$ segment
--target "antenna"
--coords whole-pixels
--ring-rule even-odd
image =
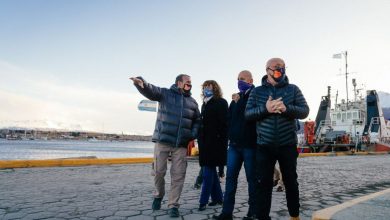
[[[346,73],[345,71],[346,83],[346,93],[347,103],[346,101],[347,105],[347,110],[348,108],[348,74],[347,67],[348,69],[347,58],[347,54],[348,54],[346,50],[344,54],[345,58],[345,65],[346,65],[345,69]]]
[[[354,100],[356,103],[357,98],[357,94],[356,85],[357,87],[356,79],[353,78],[352,80],[352,84],[354,88]]]
[[[346,106],[348,110],[348,104],[349,100],[348,93],[348,75],[351,73],[348,73],[348,66],[347,59],[348,53],[349,52],[345,51],[343,52],[342,52],[338,54],[334,54],[333,57],[334,58],[339,59],[343,58],[342,57],[343,54],[345,58],[345,70],[346,86]]]

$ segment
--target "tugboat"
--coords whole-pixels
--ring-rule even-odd
[[[316,119],[315,121],[306,121],[304,124],[304,134],[300,142],[301,144],[298,150],[302,152],[352,151],[390,151],[390,121],[385,119],[380,103],[379,97],[376,90],[367,90],[365,98],[360,92],[362,90],[356,88],[356,80],[352,78],[352,82],[354,89],[354,101],[349,101],[347,92],[347,100],[341,100],[341,103],[337,103],[338,93],[336,97],[334,108],[331,108],[331,87],[328,85],[328,95],[322,96]],[[346,86],[348,92],[348,74],[346,71]],[[347,54],[345,51],[345,58]]]
[[[368,90],[366,97],[360,97],[352,101],[347,102],[343,100],[339,103],[335,103],[335,107],[331,109],[330,92],[330,87],[328,87],[328,95],[322,97],[317,116],[315,121],[306,121],[304,124],[304,144],[309,148],[311,152],[342,151],[390,151],[390,122],[384,118],[378,95],[376,90]]]

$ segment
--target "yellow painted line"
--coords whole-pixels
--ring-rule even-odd
[[[323,153],[301,153],[300,152],[299,157],[307,157],[324,156],[340,156],[357,155],[381,155],[390,154],[387,152],[354,152],[356,153],[348,152],[327,152]]]
[[[300,152],[299,157],[307,157],[322,156],[328,156],[331,154],[327,153],[301,153]]]
[[[345,209],[353,206],[359,203],[367,201],[374,198],[385,194],[390,193],[390,188],[386,190],[385,190],[355,199],[346,202],[341,204],[324,209],[314,212],[312,216],[312,220],[330,220],[336,213]]]
[[[149,163],[153,162],[153,158],[118,158],[106,159],[88,158],[80,159],[74,158],[68,159],[63,159],[38,160],[0,160],[0,169],[18,168],[41,167],[54,167],[77,166],[100,165],[123,164],[145,163]],[[327,156],[332,156],[355,155],[381,155],[388,154],[388,152],[358,152],[354,153],[346,152],[338,152],[336,153],[328,152],[326,153],[300,153],[298,157],[304,157]]]
[[[54,167],[75,166],[99,165],[123,164],[146,163],[151,163],[153,160],[153,158],[115,158],[113,159],[61,159],[39,160],[0,160],[0,169],[15,168],[43,167]]]

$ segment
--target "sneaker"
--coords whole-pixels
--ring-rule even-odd
[[[219,220],[233,220],[233,218],[232,214],[228,214],[222,213],[219,215],[213,215],[212,219]]]
[[[162,198],[154,198],[152,205],[152,210],[160,210],[161,208],[161,206]]]
[[[200,204],[198,210],[199,211],[204,211],[206,208],[206,204]]]
[[[211,202],[207,205],[210,206],[222,205],[224,203],[221,201],[217,201],[219,202]]]
[[[170,209],[169,210],[168,212],[170,217],[176,218],[180,216],[178,208],[174,207]]]

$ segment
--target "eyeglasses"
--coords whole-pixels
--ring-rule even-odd
[[[274,69],[270,69],[272,68],[267,67],[267,70],[271,70],[273,73],[272,75],[277,78],[281,77],[283,73],[284,75],[285,73],[285,67],[277,67]]]
[[[269,68],[269,70],[274,71],[279,71],[283,69],[285,69],[285,67],[275,67],[275,69],[273,69],[269,67],[267,67],[267,71]]]

